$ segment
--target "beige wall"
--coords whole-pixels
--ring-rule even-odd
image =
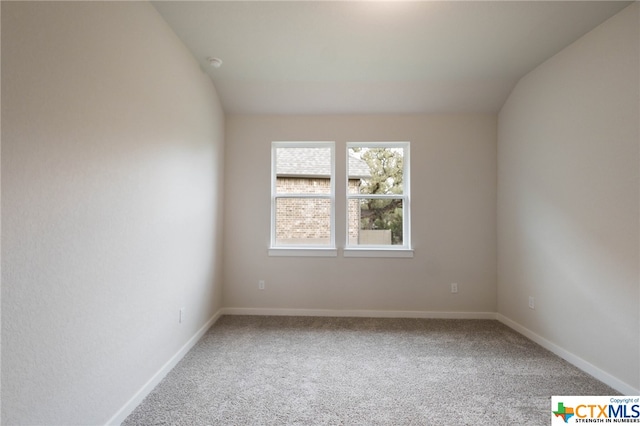
[[[227,116],[225,162],[232,165],[225,172],[224,307],[310,309],[430,311],[449,312],[496,312],[496,234],[495,215],[496,193],[496,116],[486,115],[342,116],[232,116]],[[338,183],[345,181],[344,165],[347,141],[411,141],[412,233],[415,257],[411,259],[338,258],[268,257],[270,214],[270,157],[271,141],[336,141]],[[338,247],[344,247],[346,218],[339,214],[336,221]],[[337,211],[345,211],[345,185],[336,185]],[[450,293],[451,282],[459,283],[460,292],[455,295]],[[259,279],[266,279],[266,290],[258,290]]]
[[[522,79],[512,93],[499,115],[498,172],[498,312],[635,389],[640,388],[639,269],[639,104],[639,29],[638,6],[636,2],[552,58]],[[527,307],[529,295],[535,297],[535,311]]]
[[[144,2],[2,2],[2,424],[105,424],[212,316],[221,305],[221,208],[224,119],[213,84],[151,5]],[[186,307],[184,323],[178,324],[179,307]]]

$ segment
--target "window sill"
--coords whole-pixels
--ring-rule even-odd
[[[360,258],[414,258],[414,249],[365,248],[343,248],[343,257]],[[334,248],[302,247],[271,247],[268,251],[269,257],[337,257],[338,253],[338,249]]]
[[[273,247],[268,250],[268,256],[283,257],[337,257],[337,248],[307,248],[301,247],[291,248]]]
[[[345,248],[343,251],[343,256],[346,257],[375,258],[414,258],[414,249],[398,249],[376,248]]]

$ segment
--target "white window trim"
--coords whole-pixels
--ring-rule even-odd
[[[346,192],[346,205],[349,206],[349,199],[396,198],[401,198],[403,203],[403,245],[383,245],[379,246],[375,245],[355,245],[349,244],[349,230],[348,207],[344,213],[347,215],[346,222],[345,247],[343,251],[343,257],[413,257],[413,251],[411,243],[410,192],[410,141],[395,142],[347,142],[346,147],[346,178],[345,182]],[[349,194],[349,172],[348,167],[349,149],[354,147],[369,148],[403,148],[405,159],[403,162],[403,194],[399,195],[367,194]]]
[[[337,256],[335,224],[335,141],[273,141],[271,149],[271,210],[270,241],[269,256],[310,256],[333,257]],[[331,204],[330,211],[330,243],[326,245],[276,245],[276,202],[277,198],[298,198],[329,199]],[[307,148],[330,148],[331,156],[330,194],[299,194],[293,193],[281,194],[277,194],[277,160],[276,152],[277,148],[288,148],[302,147]]]

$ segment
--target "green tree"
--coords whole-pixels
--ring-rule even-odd
[[[355,148],[354,152],[359,153],[361,159],[365,161],[370,169],[371,177],[363,180],[360,190],[361,194],[375,194],[398,195],[402,194],[403,188],[403,165],[404,159],[402,149],[388,148],[371,148],[367,149]],[[391,230],[392,244],[402,244],[403,232],[402,217],[402,199],[366,199],[361,202],[361,229]]]

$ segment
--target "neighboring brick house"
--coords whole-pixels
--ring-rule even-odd
[[[282,198],[277,203],[276,222],[276,237],[278,242],[284,244],[299,243],[303,241],[307,244],[327,244],[330,240],[330,201],[325,199],[310,199]],[[293,149],[279,149],[277,155],[276,185],[278,193],[329,194],[330,190],[331,160],[329,156],[318,155],[318,148],[295,148]],[[370,177],[370,170],[367,164],[362,159],[348,156],[350,175],[348,181],[348,189],[350,193],[358,193],[362,178]],[[349,205],[349,240],[351,244],[357,243],[359,224],[359,205],[357,200],[350,200]]]

